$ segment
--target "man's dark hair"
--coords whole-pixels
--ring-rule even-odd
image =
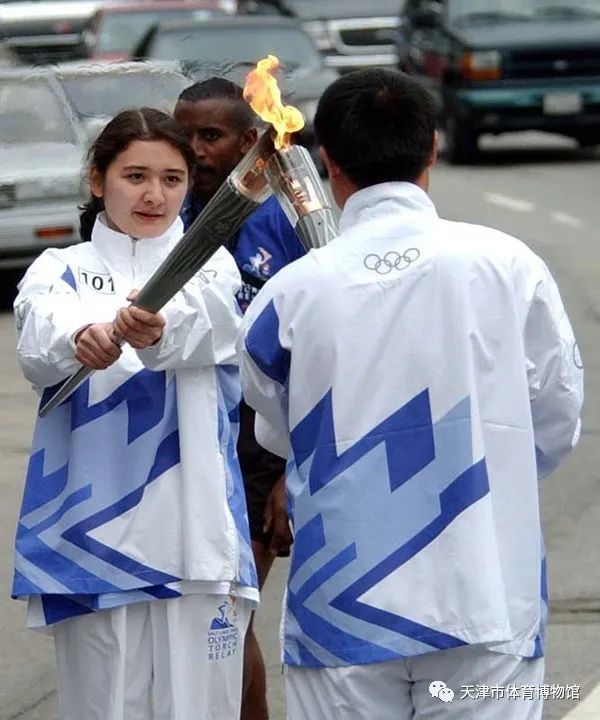
[[[434,149],[436,118],[436,108],[433,98],[417,81],[398,71],[385,69],[365,69],[345,74],[330,85],[320,98],[314,122],[315,131],[319,144],[323,146],[329,156],[359,188],[390,181],[415,181],[427,167]]]
[[[230,101],[234,123],[237,129],[242,132],[256,125],[256,117],[249,105],[243,98],[243,89],[237,84],[223,77],[214,76],[205,80],[197,82],[183,90],[179,96],[178,102],[184,102],[195,103],[206,100],[225,100]]]

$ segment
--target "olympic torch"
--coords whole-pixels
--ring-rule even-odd
[[[219,248],[233,238],[244,221],[273,191],[307,250],[324,246],[336,233],[337,227],[329,201],[311,157],[306,149],[291,144],[289,135],[303,128],[304,120],[297,108],[283,105],[276,80],[270,73],[279,66],[277,58],[270,56],[257,64],[257,68],[249,74],[244,94],[257,114],[271,124],[228,177],[175,247],[140,291],[132,304],[156,313],[168,302]],[[86,367],[82,367],[68,378],[38,411],[42,418],[67,399],[94,371]]]

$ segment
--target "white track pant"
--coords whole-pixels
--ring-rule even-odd
[[[62,621],[54,626],[61,720],[221,720],[239,719],[241,698],[243,647],[252,604],[243,599],[217,595],[190,594],[179,598],[134,604]]]
[[[539,686],[543,683],[544,659],[528,659],[490,652],[480,646],[468,646],[419,656],[404,660],[357,666],[319,669],[288,667],[286,677],[288,720],[541,720],[543,701],[539,699]],[[485,697],[473,699],[477,685],[485,693],[493,686],[533,687],[533,699],[508,697]],[[438,696],[442,682],[454,692],[453,700],[447,691]]]

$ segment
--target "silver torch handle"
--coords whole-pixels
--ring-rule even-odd
[[[265,174],[281,206],[300,238],[307,251],[324,246],[338,234],[338,226],[330,201],[311,156],[307,149],[297,144],[278,151],[271,156],[265,169]]]

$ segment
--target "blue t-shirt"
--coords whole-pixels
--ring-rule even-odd
[[[263,203],[246,219],[228,248],[235,259],[242,276],[242,286],[237,297],[240,308],[244,313],[263,283],[285,266],[304,255],[306,251],[294,229],[282,209],[275,196],[271,196]],[[186,230],[202,210],[203,204],[192,199],[189,193],[180,213]]]

